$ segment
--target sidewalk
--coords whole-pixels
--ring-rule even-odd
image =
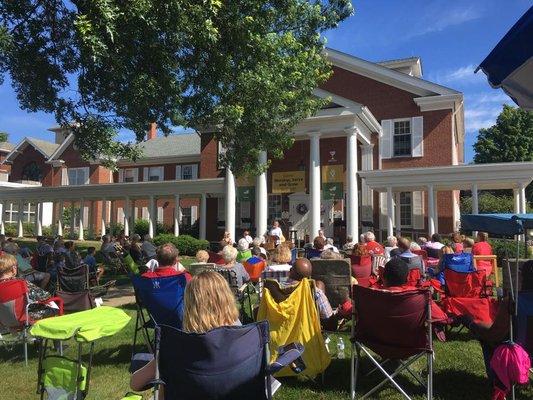
[[[123,286],[114,287],[110,288],[107,294],[102,297],[105,305],[107,306],[118,307],[129,304],[135,303],[135,300],[133,288],[127,285]]]

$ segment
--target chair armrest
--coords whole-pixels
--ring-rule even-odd
[[[280,347],[280,352],[276,360],[267,367],[267,371],[269,374],[273,374],[277,372],[283,368],[291,364],[299,358],[301,357],[304,351],[304,346],[300,343],[294,342],[284,347]],[[289,347],[286,351],[285,349]]]
[[[62,298],[58,297],[51,297],[45,300],[35,302],[35,303],[42,304],[48,304],[52,302],[54,302],[58,305],[59,309],[59,315],[63,315],[64,309],[64,302]]]

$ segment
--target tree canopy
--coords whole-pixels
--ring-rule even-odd
[[[7,142],[9,136],[7,132],[0,132],[0,142]]]
[[[268,2],[253,0],[131,0],[126,2],[117,0],[49,0],[1,0],[0,5],[0,76],[9,75],[21,107],[26,110],[52,112],[59,123],[66,126],[75,121],[74,130],[77,145],[84,157],[108,160],[118,157],[136,158],[140,155],[135,145],[115,142],[117,130],[126,129],[134,132],[138,142],[144,138],[149,122],[156,122],[163,133],[169,134],[175,126],[211,130],[226,150],[221,163],[231,166],[236,174],[257,173],[265,167],[256,164],[259,151],[266,150],[277,158],[293,143],[289,132],[298,122],[316,112],[324,102],[313,96],[313,90],[330,75],[331,71],[323,52],[325,42],[320,32],[333,28],[353,12],[350,0],[289,0]]]

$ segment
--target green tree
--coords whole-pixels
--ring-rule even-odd
[[[9,136],[7,132],[0,132],[0,142],[7,142],[8,140],[8,136]]]
[[[174,126],[211,129],[226,150],[221,163],[231,166],[236,174],[257,173],[265,167],[256,165],[260,150],[267,150],[275,157],[281,157],[285,149],[292,145],[291,130],[299,121],[315,113],[325,103],[313,96],[313,90],[330,75],[331,70],[324,55],[323,31],[333,28],[353,12],[350,0],[292,0],[268,2],[253,0],[131,0],[126,2],[117,0],[75,1],[5,0],[0,2],[0,74],[9,74],[22,109],[53,112],[58,122],[65,126],[75,120],[76,143],[85,158],[139,157],[137,146],[114,141],[117,130],[128,129],[134,132],[138,141],[143,139],[149,122],[156,122],[163,133],[169,134]]]
[[[475,152],[474,163],[521,162],[519,161],[533,161],[533,113],[520,108],[512,107],[508,105],[504,105],[502,111],[497,118],[495,125],[485,129],[480,129],[478,137],[474,147]],[[529,185],[527,189],[526,196],[528,202],[532,202],[533,198],[533,185]]]

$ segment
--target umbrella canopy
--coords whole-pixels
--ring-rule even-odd
[[[497,235],[508,236],[512,236],[522,234],[528,229],[533,229],[533,214],[468,214],[461,216],[461,227],[463,230],[482,231]]]
[[[487,75],[489,83],[495,88],[501,88],[521,107],[528,110],[533,110],[533,7],[531,7],[509,31],[477,68],[476,73],[480,68]]]

